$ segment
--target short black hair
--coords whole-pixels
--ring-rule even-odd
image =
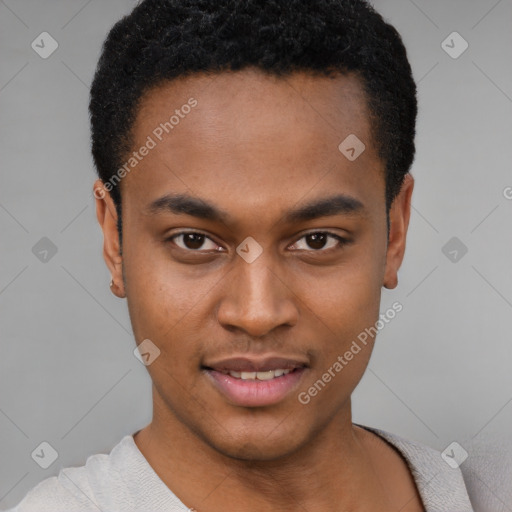
[[[132,130],[141,96],[164,81],[196,73],[238,70],[251,66],[276,76],[284,76],[296,71],[305,71],[314,74],[353,73],[358,76],[365,91],[370,114],[372,138],[386,171],[386,206],[388,210],[413,162],[415,151],[414,137],[417,112],[416,87],[404,45],[398,32],[365,0],[142,0],[130,13],[115,24],[106,38],[91,87],[89,110],[91,122],[92,154],[98,174],[104,183],[110,181],[133,149]],[[121,187],[113,186],[110,192],[118,213],[118,230],[121,237]]]

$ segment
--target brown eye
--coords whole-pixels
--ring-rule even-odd
[[[294,244],[294,249],[304,250],[313,249],[313,252],[323,250],[336,249],[337,246],[340,247],[347,243],[347,240],[335,234],[327,232],[313,232],[305,235]],[[304,239],[307,242],[301,246],[300,241]]]
[[[193,232],[182,232],[184,233],[179,233],[169,238],[169,240],[174,242],[179,248],[186,250],[201,252],[197,249],[202,249],[206,251],[217,250],[218,246],[209,238],[205,235],[201,233]]]
[[[320,249],[324,248],[324,247],[327,242],[327,237],[325,233],[313,233],[305,236],[308,246],[314,249]]]

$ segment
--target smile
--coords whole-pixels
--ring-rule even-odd
[[[294,392],[299,386],[309,368],[303,367],[292,369],[282,369],[278,368],[273,370],[253,372],[242,372],[231,370],[217,370],[205,368],[203,370],[208,380],[215,390],[219,392],[222,398],[233,405],[244,407],[260,407],[278,404],[291,396],[295,396]]]
[[[229,375],[237,379],[246,380],[255,380],[266,381],[283,376],[293,371],[289,369],[275,369],[277,370],[272,370],[253,372],[224,371],[220,372]]]

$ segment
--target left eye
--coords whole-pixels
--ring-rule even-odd
[[[345,243],[345,239],[340,236],[331,233],[325,232],[313,232],[305,235],[294,244],[295,248],[302,250],[304,250],[304,247],[296,247],[300,244],[300,240],[305,239],[307,245],[315,250],[326,250],[334,248],[338,245],[339,247]],[[332,243],[328,244],[328,241],[329,237]]]

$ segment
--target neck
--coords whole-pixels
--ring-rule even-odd
[[[370,496],[368,489],[379,485],[370,457],[365,448],[361,431],[352,425],[350,399],[342,410],[319,432],[293,452],[272,460],[247,460],[231,457],[223,453],[193,432],[171,412],[154,389],[153,394],[154,408],[152,422],[134,436],[135,443],[159,477],[185,505],[199,512],[217,512],[234,509],[237,504],[244,503],[244,511],[265,512],[307,510],[330,512],[345,510],[357,511],[380,509],[375,496]]]

